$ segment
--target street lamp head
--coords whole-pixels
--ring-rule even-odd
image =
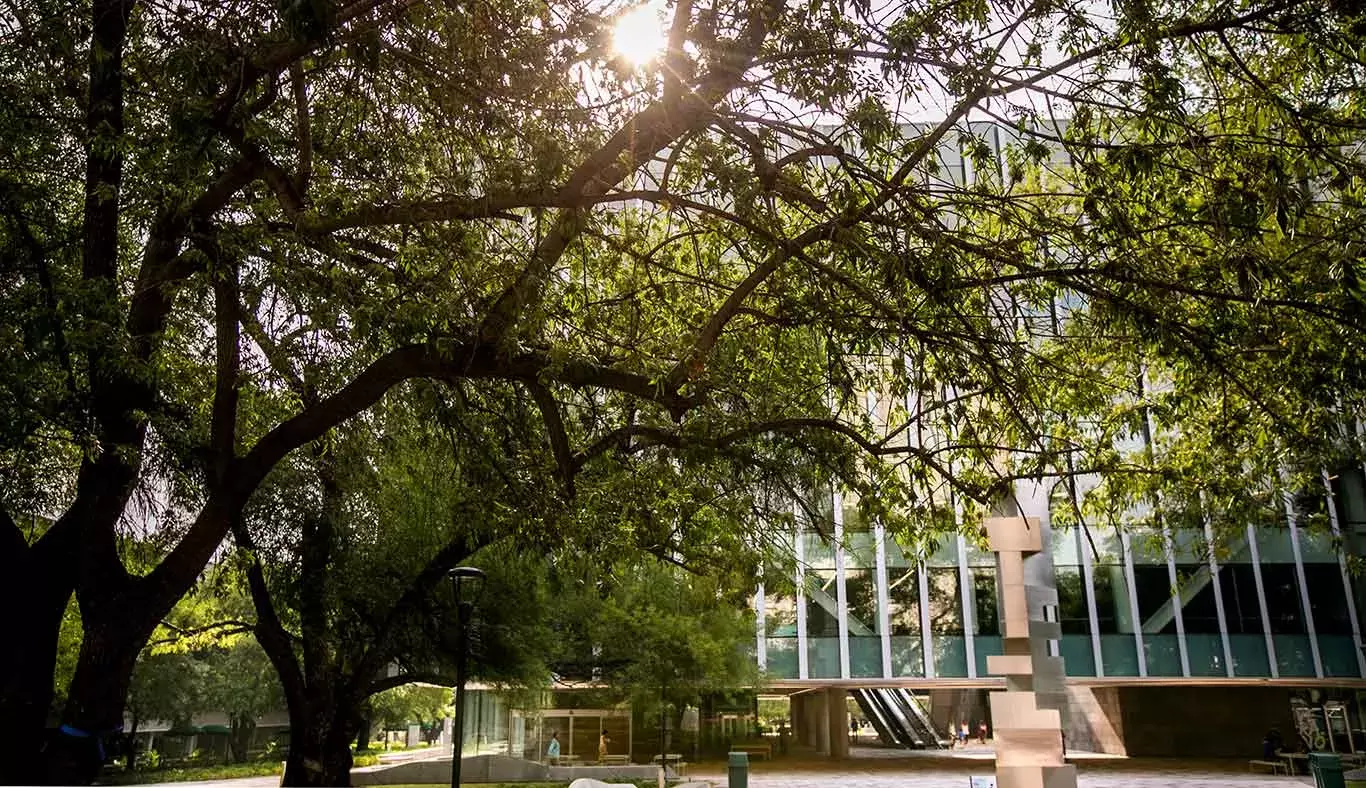
[[[460,566],[449,571],[448,576],[451,581],[457,605],[472,604],[477,600],[483,588],[486,577],[485,572],[478,568],[466,566]]]

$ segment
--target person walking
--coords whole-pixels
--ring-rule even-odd
[[[598,755],[599,762],[604,762],[608,753],[608,746],[611,740],[610,740],[607,729],[602,729],[599,742]]]
[[[558,739],[557,731],[553,731],[547,747],[546,754],[548,760],[553,765],[557,765],[561,754],[560,743]]]

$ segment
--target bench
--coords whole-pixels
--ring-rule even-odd
[[[679,777],[685,777],[688,764],[683,759],[683,755],[676,753],[668,753],[664,755],[655,755],[652,759],[653,763],[658,764],[667,768],[670,767],[674,770],[674,774]]]
[[[766,759],[771,759],[772,755],[772,745],[765,743],[738,743],[731,746],[730,750],[736,752],[744,752],[754,757],[762,757]]]
[[[607,765],[621,765],[625,766],[630,764],[630,756],[626,754],[608,754],[603,756],[600,762]]]
[[[1249,770],[1254,773],[1260,769],[1267,770],[1269,769],[1271,774],[1278,774],[1284,771],[1288,771],[1286,764],[1281,761],[1276,761],[1257,759],[1249,760]]]

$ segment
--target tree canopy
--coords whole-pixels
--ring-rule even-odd
[[[611,2],[191,2],[168,6],[130,0],[15,0],[0,16],[0,539],[2,587],[35,600],[12,623],[27,647],[0,654],[0,744],[29,765],[49,700],[62,618],[74,591],[84,637],[62,717],[71,729],[23,779],[82,782],[94,772],[95,742],[118,724],[138,653],[232,532],[250,536],[252,507],[275,471],[326,490],[315,464],[380,402],[436,400],[460,449],[462,482],[487,532],[631,541],[673,559],[754,564],[748,550],[790,523],[792,501],[830,481],[857,490],[866,515],[913,536],[946,527],[946,491],[989,505],[1017,479],[1105,470],[1114,496],[1147,499],[1153,479],[1183,488],[1165,500],[1235,508],[1243,491],[1314,481],[1312,469],[1352,448],[1361,395],[1359,90],[1361,21],[1352,9],[1324,2],[919,3],[890,7],[843,1],[675,0],[659,6],[665,50],[637,67],[610,51],[610,27],[627,5]],[[1161,440],[1151,455],[1115,447],[1150,418]],[[470,552],[467,545],[425,558],[428,581]],[[20,526],[34,512],[56,521],[40,534]],[[133,532],[154,555],[128,555]],[[319,535],[305,518],[294,542]]]

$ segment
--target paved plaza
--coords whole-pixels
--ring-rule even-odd
[[[970,774],[990,774],[990,772],[863,769],[856,764],[849,764],[846,770],[794,771],[780,771],[752,774],[749,783],[752,788],[828,788],[832,786],[846,786],[862,788],[968,788]],[[1264,788],[1271,786],[1301,787],[1314,785],[1311,778],[1184,770],[1140,771],[1107,769],[1082,772],[1078,781],[1081,788]],[[709,781],[720,788],[726,785],[724,774],[717,772],[697,772],[693,779]]]
[[[991,748],[973,746],[970,750],[918,752],[875,747],[855,747],[851,759],[832,761],[817,757],[783,757],[774,762],[757,761],[752,764],[749,783],[752,788],[830,788],[837,785],[852,788],[969,788],[970,776],[992,774]],[[1244,760],[1133,759],[1077,753],[1080,788],[1267,788],[1274,786],[1301,788],[1315,784],[1309,776],[1249,774]],[[164,788],[275,788],[279,777],[258,777],[229,780],[162,784]],[[718,760],[693,765],[688,776],[691,780],[709,782],[716,788],[726,787],[726,765]]]

